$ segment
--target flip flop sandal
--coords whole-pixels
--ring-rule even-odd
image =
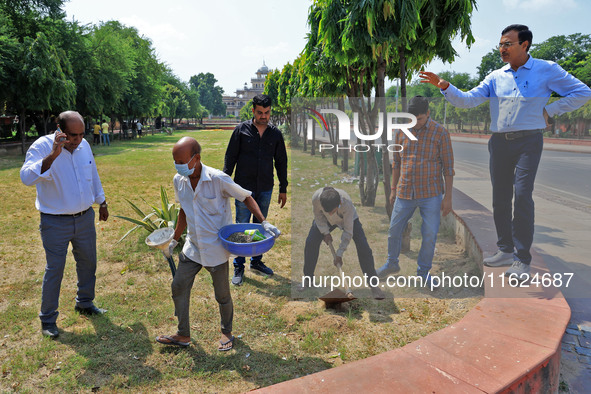
[[[190,342],[184,342],[178,341],[171,337],[171,336],[166,335],[162,335],[155,338],[156,342],[166,345],[174,346],[187,347],[190,345]]]
[[[218,347],[218,350],[221,351],[228,351],[232,349],[233,347],[233,343],[235,339],[235,338],[233,335],[229,340],[225,342],[219,341],[221,346],[224,346],[228,344],[231,344],[231,346],[226,348],[222,348]]]

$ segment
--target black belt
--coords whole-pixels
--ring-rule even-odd
[[[46,215],[56,216],[75,217],[79,217],[83,215],[89,211],[92,207],[89,207],[89,208],[83,211],[73,214],[52,214],[42,213]]]
[[[540,133],[543,131],[539,129],[535,129],[537,130],[528,130],[512,132],[495,133],[500,135],[506,140],[512,140],[535,134]]]

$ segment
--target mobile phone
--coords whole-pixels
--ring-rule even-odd
[[[56,135],[61,132],[61,130],[59,126],[58,126],[55,133]],[[64,137],[60,137],[59,140],[59,142],[65,141],[67,139]]]

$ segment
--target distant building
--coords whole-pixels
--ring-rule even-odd
[[[263,65],[256,71],[256,77],[251,79],[251,87],[248,87],[246,81],[242,89],[237,89],[234,96],[223,96],[223,101],[226,106],[226,111],[227,115],[233,115],[239,118],[240,111],[243,106],[247,104],[247,102],[255,96],[263,93],[266,78],[269,71],[263,60]]]

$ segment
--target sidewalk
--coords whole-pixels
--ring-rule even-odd
[[[564,139],[552,138],[548,138],[544,137],[544,149],[547,150],[562,151],[578,153],[591,153],[591,140]],[[451,139],[454,141],[472,143],[487,144],[491,134],[482,134],[450,133]]]

